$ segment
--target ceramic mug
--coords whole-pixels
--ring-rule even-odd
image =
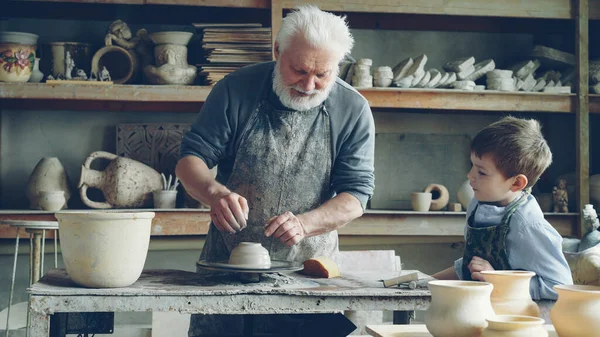
[[[431,205],[432,197],[432,193],[428,192],[415,192],[411,193],[411,204],[413,208],[413,210],[420,212],[425,212],[429,211]]]

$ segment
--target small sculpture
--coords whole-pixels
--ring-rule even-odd
[[[78,80],[82,80],[84,81],[88,79],[87,76],[87,75],[83,69],[77,69],[76,74],[76,76],[72,79]]]
[[[111,77],[109,72],[106,67],[103,67],[98,76],[99,81],[111,81]]]
[[[46,79],[47,80],[56,80],[52,74],[49,74]]]
[[[69,51],[66,51],[65,60],[65,78],[68,80],[72,79],[72,75],[71,74],[72,72],[75,67],[75,63]]]
[[[105,45],[108,46],[115,44],[129,51],[137,59],[141,59],[141,68],[153,62],[153,45],[145,29],[138,30],[134,38],[130,29],[126,23],[120,20],[116,20],[108,27],[108,31],[105,37]]]
[[[568,213],[568,193],[566,188],[567,182],[563,179],[558,180],[558,186],[553,187],[553,198],[554,204],[553,211],[557,213]]]

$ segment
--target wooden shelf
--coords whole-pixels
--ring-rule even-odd
[[[137,110],[190,111],[198,111],[200,104],[205,101],[212,87],[208,86],[140,85],[93,85],[26,83],[0,83],[0,99],[5,100],[4,104],[6,108],[28,108],[42,106],[48,109],[111,109],[111,104],[120,103],[116,110],[124,110],[123,103],[129,108]],[[372,108],[387,108],[486,111],[553,112],[570,113],[574,104],[575,96],[538,93],[511,93],[491,91],[474,92],[445,89],[408,89],[386,88],[359,89],[369,102]]]
[[[324,10],[340,12],[367,12],[390,13],[430,14],[441,15],[481,16],[500,17],[545,18],[564,19],[573,19],[575,14],[570,0],[543,0],[511,1],[509,5],[505,2],[484,0],[447,1],[407,0],[383,0],[361,1],[334,0],[322,1],[292,0],[283,0],[283,8],[291,8],[304,3],[314,3]],[[590,12],[592,7],[592,2],[590,2]]]
[[[367,210],[364,215],[338,231],[341,236],[378,236],[401,237],[443,237],[454,240],[462,241],[465,222],[465,212],[426,212],[375,210]],[[208,210],[202,209],[146,210],[142,209],[136,209],[132,211],[152,211],[156,213],[152,226],[152,236],[171,236],[206,235],[210,224],[210,215]],[[24,220],[55,221],[53,212],[25,210],[1,210],[0,215],[0,238],[14,238],[16,234],[16,228],[7,225],[4,220]],[[576,232],[578,213],[545,213],[546,218],[558,231],[562,236],[574,236]],[[26,237],[28,233],[22,233],[21,237]],[[48,237],[53,237],[51,232]],[[113,210],[117,211],[128,211],[126,210]]]
[[[600,113],[600,94],[590,94],[589,97],[589,112],[592,114]]]
[[[190,6],[213,7],[265,8],[266,9],[271,8],[271,0],[10,0],[14,2],[42,2],[65,3],[77,3],[100,4],[138,5],[181,5]]]

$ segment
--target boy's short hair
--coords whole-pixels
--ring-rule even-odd
[[[522,174],[526,176],[528,180],[527,188],[533,186],[544,171],[548,168],[552,161],[552,154],[548,145],[542,134],[539,122],[533,119],[522,119],[509,116],[491,124],[480,131],[471,142],[471,152],[480,158],[487,154],[491,155],[499,171],[507,178]]]

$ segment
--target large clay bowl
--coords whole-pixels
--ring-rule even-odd
[[[143,269],[147,254],[150,238],[152,220],[155,216],[155,212],[125,212],[103,211],[62,211],[55,214],[59,223],[60,245],[65,266],[70,278],[76,283],[84,287],[101,288],[126,287],[137,281]]]

